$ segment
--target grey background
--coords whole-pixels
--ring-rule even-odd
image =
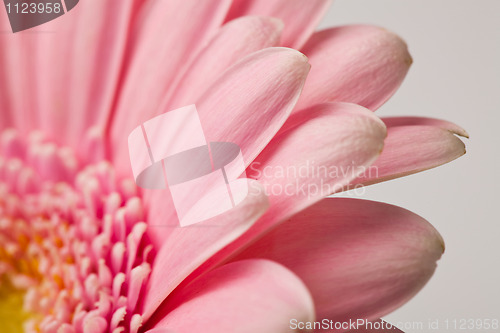
[[[500,319],[500,227],[498,213],[500,205],[498,192],[500,167],[498,130],[500,123],[500,0],[406,0],[337,0],[322,22],[321,27],[353,23],[368,23],[382,26],[397,33],[408,42],[414,63],[402,87],[391,100],[378,111],[378,115],[422,115],[450,120],[465,128],[472,138],[465,139],[467,154],[454,162],[419,174],[368,187],[362,197],[394,204],[407,208],[429,220],[442,234],[446,243],[446,251],[433,278],[417,296],[401,308],[384,318],[391,322],[424,322],[424,332],[432,332],[426,325],[429,320],[440,319],[440,329],[433,332],[499,332],[500,330],[470,329],[452,329],[452,319]],[[450,319],[450,329],[446,330],[444,324],[445,319]],[[408,332],[423,332],[420,328],[404,330]]]

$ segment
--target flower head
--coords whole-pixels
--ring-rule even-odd
[[[442,238],[426,220],[401,208],[371,201],[325,197],[339,191],[403,176],[444,164],[466,153],[463,144],[454,134],[467,136],[462,128],[442,120],[413,117],[378,118],[373,112],[398,89],[412,62],[406,44],[397,35],[377,27],[358,25],[313,31],[330,1],[253,0],[215,1],[86,0],[61,17],[32,30],[13,34],[0,33],[0,144],[0,319],[9,325],[6,332],[95,332],[210,333],[315,331],[318,327],[308,326],[317,318],[338,322],[359,318],[375,320],[404,303],[423,287],[433,273],[444,248]],[[201,223],[181,229],[169,190],[141,190],[133,183],[126,138],[133,129],[157,115],[195,103],[208,142],[228,141],[240,146],[247,173],[250,192],[235,208]],[[0,14],[0,30],[9,30],[5,13]]]
[[[12,333],[23,327],[28,332],[47,332],[57,329],[63,332],[106,332],[122,326],[129,332],[136,332],[142,321],[137,306],[141,289],[149,278],[152,246],[143,238],[147,227],[143,215],[143,204],[137,193],[133,183],[116,179],[112,165],[105,162],[80,166],[72,150],[61,148],[34,132],[25,140],[14,130],[6,130],[1,134],[2,156],[0,160],[1,180],[0,271],[2,278],[2,288],[9,298],[23,296],[23,301],[15,300],[17,309],[3,309],[14,315],[3,318],[3,322]]]

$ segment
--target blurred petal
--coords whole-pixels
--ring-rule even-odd
[[[285,29],[282,38],[281,45],[298,49],[304,44],[313,32],[328,9],[332,2],[331,0],[316,0],[312,1],[296,0],[234,0],[226,20],[231,20],[238,17],[246,15],[259,15],[276,17],[282,20],[285,24]]]
[[[227,69],[242,58],[261,49],[275,46],[279,46],[280,37],[283,26],[282,22],[272,18],[251,16],[253,17],[243,17],[227,23],[215,36],[189,67],[185,75],[182,77],[175,90],[172,90],[171,99],[166,98],[168,105],[167,109],[173,109],[194,103],[216,80]]]
[[[328,198],[296,215],[261,238],[233,260],[239,260],[247,258],[266,258],[283,264],[297,274],[306,284],[313,295],[318,317],[338,321],[361,318],[370,320],[378,318],[400,306],[417,293],[430,278],[444,249],[443,240],[436,230],[424,219],[411,212],[399,207],[377,202],[356,199]]]
[[[113,150],[118,152],[118,165],[128,165],[127,146],[127,137],[130,132],[141,123],[161,113],[159,107],[170,86],[174,81],[177,75],[184,72],[184,68],[204,45],[216,32],[222,23],[230,4],[230,0],[214,1],[182,0],[159,1],[150,0],[143,6],[132,35],[133,37],[122,85],[120,89],[116,108],[114,112],[111,133],[111,137]]]
[[[6,89],[0,89],[0,131],[13,126],[14,124],[9,111],[10,110],[9,103],[8,95]],[[5,73],[7,72],[0,68],[0,85],[5,88],[7,80]],[[3,59],[2,53],[0,53],[0,66],[6,62]]]
[[[56,57],[64,58],[71,68],[63,68],[65,75],[61,76],[60,91],[55,91],[59,95],[53,95],[54,100],[43,106],[42,112],[44,116],[41,120],[44,128],[50,128],[51,133],[59,133],[63,128],[68,128],[65,140],[70,136],[72,144],[77,145],[83,135],[90,127],[95,125],[106,126],[110,116],[124,61],[132,23],[142,1],[131,0],[127,1],[117,0],[108,1],[88,0],[82,1],[69,13],[75,12],[79,15],[72,19],[76,20],[76,32],[65,37],[71,41],[71,55],[65,54],[51,54],[51,58],[44,59],[50,66],[41,68],[41,71],[51,67],[61,66]],[[53,120],[54,116],[47,115],[54,111],[57,101],[63,97],[68,100],[64,111],[66,123],[58,123],[54,127]],[[38,82],[38,86],[41,90],[47,87],[46,77],[50,76],[50,72],[45,72]],[[49,47],[60,51],[56,45],[60,42],[60,33],[56,36]]]
[[[177,227],[171,228],[150,226],[150,232],[157,232],[166,236],[155,259],[143,305],[143,313],[146,321],[168,295],[195,269],[215,253],[241,235],[264,213],[268,206],[268,202],[264,193],[255,181],[250,181],[256,183],[250,186],[250,191],[245,200],[231,210],[206,221],[187,227],[181,228]],[[150,215],[150,219],[160,220],[164,217],[160,209],[157,216]],[[157,191],[159,197],[163,191]]]
[[[37,127],[38,123],[36,104],[37,93],[36,78],[38,72],[43,64],[38,57],[33,57],[37,52],[37,43],[42,43],[55,34],[43,33],[36,33],[39,31],[43,31],[41,27],[34,28],[27,32],[21,32],[13,34],[6,11],[0,10],[0,61],[0,76],[2,91],[0,94],[2,121],[1,127],[16,127],[21,133],[25,134]],[[63,24],[72,20],[65,17],[59,17],[59,18],[44,25],[46,31],[48,25],[54,26],[54,23]],[[51,75],[45,80],[55,81]],[[68,43],[63,42],[60,45],[66,48]],[[44,52],[50,53],[53,50],[48,49]]]
[[[165,315],[159,315],[160,320],[149,333],[160,333],[167,329],[177,333],[191,333],[195,332],[212,333],[230,332],[235,333],[271,333],[290,332],[289,322],[293,317],[300,321],[314,321],[314,307],[310,294],[302,282],[291,272],[279,264],[265,260],[246,260],[229,264],[216,269],[187,286],[174,295],[165,305]]]
[[[0,65],[9,67],[0,71],[5,77],[1,78],[3,87],[8,90],[8,109],[1,112],[10,112],[10,120],[16,128],[25,133],[36,128],[52,134],[57,142],[77,148],[79,141],[89,127],[97,123],[104,125],[108,118],[124,56],[129,29],[134,14],[139,5],[139,1],[103,1],[91,0],[82,2],[65,15],[35,28],[14,34],[4,32],[0,36],[0,44],[3,50]],[[10,30],[2,10],[0,21],[2,21],[1,30]],[[0,102],[2,108],[5,102]]]
[[[353,181],[351,186],[358,184],[368,185],[401,177],[433,168],[449,162],[465,154],[465,146],[463,142],[454,135],[447,129],[436,127],[420,125],[413,126],[404,126],[388,127],[388,135],[385,141],[384,148],[381,155],[373,165],[357,179]]]
[[[398,89],[406,74],[412,61],[404,41],[396,35],[379,27],[359,25],[345,26],[320,31],[314,34],[301,51],[310,58],[311,71],[296,109],[301,109],[317,103],[334,101],[355,103],[374,110],[384,103]]]

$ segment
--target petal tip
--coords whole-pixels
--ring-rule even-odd
[[[463,128],[459,128],[460,130],[456,132],[453,133],[466,138],[469,139],[470,137],[469,133],[464,129]]]

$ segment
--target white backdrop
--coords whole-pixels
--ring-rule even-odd
[[[442,234],[446,243],[446,252],[438,263],[437,271],[425,288],[407,304],[384,319],[407,324],[440,320],[440,329],[434,332],[500,332],[500,330],[487,330],[479,328],[458,330],[459,319],[500,319],[500,220],[499,216],[500,154],[498,129],[500,125],[500,0],[336,0],[320,27],[353,23],[368,23],[382,26],[397,33],[407,41],[414,63],[402,87],[391,100],[378,111],[378,115],[415,115],[430,116],[450,120],[465,128],[472,138],[466,140],[467,154],[454,162],[429,171],[366,188],[363,198],[387,202],[407,208],[429,220]],[[433,332],[425,326],[422,331],[416,325],[405,332]],[[457,320],[457,329],[453,329],[453,319]],[[449,319],[449,330],[444,326]]]

